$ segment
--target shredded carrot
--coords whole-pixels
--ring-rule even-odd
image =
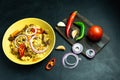
[[[32,36],[28,36],[28,41],[30,41],[31,37]]]
[[[35,62],[39,59],[33,59],[32,62]]]
[[[12,34],[10,34],[11,37],[15,37],[19,32],[19,30],[14,31]]]

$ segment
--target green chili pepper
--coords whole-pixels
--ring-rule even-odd
[[[74,22],[75,25],[80,27],[80,31],[81,29],[80,34],[80,35],[76,38],[76,40],[79,40],[83,38],[85,33],[85,26],[83,22]]]

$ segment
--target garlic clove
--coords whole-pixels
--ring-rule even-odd
[[[71,34],[72,34],[72,38],[74,39],[78,33],[78,30],[73,30]]]
[[[63,50],[63,51],[67,49],[62,45],[60,45],[56,47],[56,50]]]
[[[57,26],[60,27],[65,27],[66,26],[64,22],[61,21],[57,23]]]

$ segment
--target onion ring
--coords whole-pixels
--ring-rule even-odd
[[[78,54],[80,54],[83,50],[83,45],[79,43],[75,43],[74,45],[73,43],[72,49],[73,53]]]
[[[64,55],[62,61],[62,63],[65,68],[72,69],[76,67],[78,64],[80,59],[81,60],[81,58],[79,58],[76,54],[70,53],[68,53]],[[75,57],[76,61],[77,62],[71,63],[70,64],[67,60],[68,56],[72,56]]]
[[[37,36],[33,36],[30,40],[30,45],[32,49],[35,53],[41,53],[45,52],[48,48],[48,44],[45,49],[41,50],[39,50],[35,49],[32,43],[33,39]]]
[[[22,36],[26,38],[25,42],[29,41],[28,40],[27,36],[25,35],[20,35],[16,37],[14,43],[17,48],[19,47],[17,44],[16,40],[20,37],[22,37]]]
[[[95,51],[92,49],[88,49],[86,52],[86,56],[90,58],[93,58],[95,55]]]
[[[25,32],[26,34],[27,35],[31,36],[37,33],[37,27],[36,29],[33,25],[32,27],[28,27]],[[35,31],[31,34],[28,33],[29,28],[30,29],[34,29]]]

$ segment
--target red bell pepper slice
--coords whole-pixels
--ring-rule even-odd
[[[37,33],[39,34],[43,34],[45,31],[41,28],[39,29],[37,29]]]
[[[49,59],[51,60],[47,63],[45,68],[46,70],[50,70],[55,66],[56,62],[56,58],[51,58],[53,59]]]
[[[20,57],[20,58],[24,56],[25,49],[25,47],[26,49],[25,44],[21,43],[23,44],[20,44],[18,50]]]
[[[35,30],[33,27],[31,30],[34,34]]]

